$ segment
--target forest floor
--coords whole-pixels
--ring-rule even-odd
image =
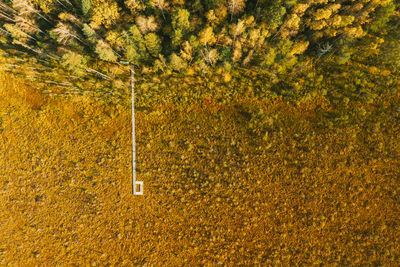
[[[66,99],[47,96],[4,74],[0,75],[0,265],[23,266],[87,266],[152,266],[211,265],[244,266],[272,264],[384,265],[395,266],[400,260],[400,93],[384,95],[369,103],[352,102],[339,112],[324,96],[312,98],[298,105],[288,103],[279,98],[260,101],[250,97],[223,104],[210,101],[187,108],[174,104],[164,104],[136,112],[137,179],[144,182],[144,196],[131,195],[131,115],[129,106],[108,104],[82,95]]]

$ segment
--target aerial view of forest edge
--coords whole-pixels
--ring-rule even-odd
[[[0,0],[0,266],[276,266],[308,265],[326,266],[397,266],[400,261],[400,72],[400,0]],[[132,195],[132,175],[144,184],[144,195]]]

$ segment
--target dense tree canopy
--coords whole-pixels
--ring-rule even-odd
[[[54,66],[63,66],[65,70],[78,74],[85,70],[94,72],[93,64],[98,59],[110,63],[127,61],[138,66],[150,67],[155,71],[171,71],[183,72],[188,66],[202,73],[215,66],[221,66],[227,71],[236,66],[256,67],[260,69],[273,69],[280,73],[302,61],[305,54],[318,59],[324,56],[334,56],[339,64],[345,63],[351,54],[349,47],[353,42],[371,33],[378,33],[384,29],[390,18],[398,10],[399,4],[397,0],[364,0],[356,1],[334,0],[191,0],[11,0],[1,0],[0,5],[0,47],[8,62],[17,55],[19,59],[37,57]],[[41,67],[46,64],[30,58],[30,67]],[[97,69],[104,69],[106,65],[96,65]],[[12,62],[20,67],[22,63]]]

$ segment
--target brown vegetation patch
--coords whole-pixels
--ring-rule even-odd
[[[359,121],[351,120],[346,124],[328,119],[326,112],[338,112],[322,98],[309,100],[298,107],[276,100],[257,101],[250,98],[235,105],[214,104],[210,101],[187,109],[171,104],[145,111],[137,111],[137,177],[144,182],[144,196],[131,196],[131,152],[130,109],[121,105],[112,106],[80,96],[70,100],[56,99],[43,100],[17,96],[11,88],[16,85],[22,94],[31,94],[30,89],[3,75],[0,90],[0,220],[0,265],[110,265],[127,266],[146,265],[163,266],[186,265],[217,265],[316,264],[320,263],[346,265],[358,264],[395,265],[399,260],[400,211],[399,206],[399,117],[393,117],[392,106],[399,105],[398,95],[362,107],[366,111]],[[265,129],[258,131],[250,127],[249,122]]]

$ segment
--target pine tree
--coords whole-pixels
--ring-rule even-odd
[[[370,30],[375,33],[377,33],[381,31],[385,31],[387,28],[386,26],[390,19],[390,15],[391,17],[395,12],[396,7],[394,2],[390,1],[386,6],[381,6],[377,11],[377,15],[375,21],[369,26],[369,30]]]
[[[187,65],[187,64],[184,60],[174,53],[170,55],[170,65],[172,69],[177,71],[180,72],[185,69],[186,69]]]
[[[95,52],[99,55],[99,58],[106,61],[115,62],[117,61],[117,57],[112,49],[107,43],[102,40],[99,40],[96,46]]]
[[[161,51],[161,41],[158,36],[154,33],[149,33],[144,37],[145,41],[145,44],[147,49],[152,56],[157,57],[158,55]]]
[[[275,1],[277,2],[273,2],[273,4],[267,8],[267,14],[264,19],[265,19],[267,23],[271,25],[270,27],[271,29],[275,29],[282,24],[283,18],[287,11],[285,7],[281,4],[281,1]]]
[[[88,24],[84,23],[82,29],[82,31],[86,38],[86,40],[93,44],[94,43],[96,43],[97,39],[97,35],[95,31],[95,30],[92,29]]]
[[[86,59],[81,55],[74,52],[68,52],[62,56],[62,63],[67,69],[71,70],[74,74],[78,75],[82,75],[85,73],[86,65],[85,67],[86,61]]]
[[[88,15],[88,14],[90,11],[92,7],[92,0],[81,0],[81,5],[82,11],[84,15]]]
[[[184,36],[188,31],[190,27],[189,17],[190,15],[189,11],[185,9],[179,9],[173,14],[172,19],[172,26],[173,30],[172,35],[172,46],[176,48],[180,45],[183,40]]]
[[[10,33],[13,38],[13,42],[14,44],[16,40],[17,41],[24,43],[27,43],[30,38],[34,38],[27,34],[20,29],[17,25],[11,24],[4,24],[4,28]]]
[[[172,18],[172,27],[175,29],[180,29],[185,32],[190,28],[190,24],[189,20],[190,14],[188,10],[184,9],[178,9],[174,14]]]

